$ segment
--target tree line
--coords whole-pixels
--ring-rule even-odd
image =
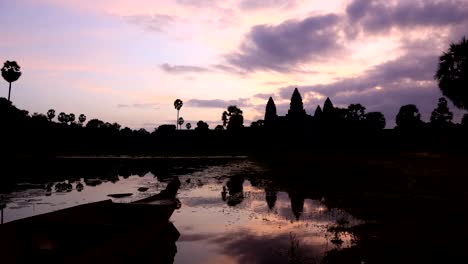
[[[11,137],[22,135],[27,138],[27,133],[43,134],[45,139],[52,135],[58,135],[60,144],[65,144],[73,138],[78,138],[101,145],[105,142],[112,149],[111,139],[132,145],[132,142],[147,142],[151,138],[190,133],[201,135],[213,132],[219,133],[240,134],[245,137],[254,130],[258,132],[276,130],[287,130],[294,131],[301,128],[306,131],[315,128],[330,128],[340,130],[358,130],[379,131],[384,129],[386,124],[385,116],[379,112],[366,112],[366,108],[359,103],[351,104],[346,108],[335,107],[328,97],[323,106],[318,106],[313,115],[308,115],[304,109],[301,95],[297,89],[292,94],[289,112],[284,116],[278,116],[273,99],[269,99],[266,106],[264,119],[253,121],[248,128],[244,126],[243,110],[234,105],[228,106],[226,110],[221,113],[221,124],[211,130],[208,123],[201,120],[197,122],[192,132],[192,123],[186,123],[180,112],[183,106],[183,101],[179,99],[174,100],[174,107],[177,112],[175,125],[169,124],[162,125],[150,132],[144,129],[131,129],[127,127],[122,128],[121,124],[107,122],[97,119],[88,120],[84,113],[77,116],[73,113],[57,112],[52,108],[46,114],[34,113],[30,115],[27,111],[18,109],[12,104],[10,99],[12,83],[18,80],[22,75],[20,66],[14,61],[6,61],[1,70],[2,76],[9,84],[8,99],[0,98],[0,114],[5,125],[2,133],[7,134]],[[449,130],[459,128],[468,128],[468,115],[465,114],[460,124],[453,124],[453,114],[448,107],[448,98],[458,108],[468,110],[468,41],[464,38],[458,43],[452,43],[447,51],[440,56],[437,71],[434,76],[444,97],[439,98],[438,104],[432,113],[429,122],[423,122],[417,106],[412,104],[401,106],[396,118],[396,129],[402,131],[414,131],[424,129]],[[181,130],[184,124],[187,132],[175,132]]]

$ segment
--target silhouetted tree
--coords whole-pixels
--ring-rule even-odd
[[[197,131],[208,131],[209,127],[209,125],[207,123],[200,120],[200,121],[197,122],[197,127],[194,129]]]
[[[360,104],[353,104],[349,105],[347,110],[346,113],[345,118],[350,121],[360,121],[364,119],[365,117],[365,110],[366,108]]]
[[[72,123],[74,122],[76,118],[74,114],[73,113],[69,113],[71,114],[68,114],[68,120],[71,124]]]
[[[179,129],[181,129],[182,125],[184,124],[184,120],[183,117],[180,117],[178,120]]]
[[[380,112],[370,112],[365,114],[364,119],[366,124],[366,128],[376,130],[380,130],[385,128],[386,124],[385,116]]]
[[[413,104],[408,104],[410,105],[405,105],[400,108],[399,112],[396,117],[396,123],[398,127],[398,128],[407,129],[412,129],[420,127],[422,123],[421,119],[420,118],[420,114],[418,108]]]
[[[263,127],[265,125],[265,121],[263,120],[258,120],[251,123],[251,128],[257,129]]]
[[[236,106],[229,106],[227,109],[227,116],[229,116],[229,119],[227,127],[228,130],[234,130],[241,129],[243,126],[243,120],[244,122],[243,115],[243,111],[239,108]]]
[[[175,132],[176,128],[176,126],[175,125],[163,124],[165,125],[160,125],[157,129],[157,135],[166,136],[171,134]]]
[[[269,99],[266,106],[265,115],[265,119],[264,117],[265,122],[270,122],[276,120],[277,116],[277,111],[276,106],[272,97],[269,97]]]
[[[290,108],[288,111],[288,117],[293,118],[302,117],[306,115],[306,113],[304,109],[303,104],[302,98],[297,88],[296,87],[292,95],[290,103]]]
[[[79,121],[82,126],[86,120],[86,116],[84,114],[80,114],[79,119],[78,117],[78,121]]]
[[[431,125],[438,128],[444,128],[449,126],[452,124],[453,114],[449,109],[447,104],[447,100],[443,97],[442,96],[439,100],[437,108],[433,110],[430,120]]]
[[[52,120],[55,116],[55,110],[53,109],[49,109],[47,113],[47,118],[48,116],[49,121],[53,121]]]
[[[174,102],[174,106],[177,111],[177,115],[176,124],[178,124],[179,120],[179,112],[183,105],[183,104],[182,100],[178,99],[177,98]]]
[[[94,129],[98,129],[104,127],[104,122],[98,119],[92,119],[86,124],[86,128]]]
[[[21,70],[20,72],[21,67],[18,65],[16,61],[6,61],[3,66],[1,70],[2,74],[2,76],[9,84],[8,101],[10,101],[11,88],[11,84],[19,79],[21,75]]]
[[[61,112],[58,116],[58,121],[62,123],[63,124],[67,124],[69,121],[69,116],[63,112]]]
[[[220,125],[217,125],[214,130],[217,131],[223,131],[224,130],[224,126]]]
[[[464,36],[460,43],[451,43],[449,49],[440,56],[439,60],[438,69],[434,77],[438,81],[439,87],[444,95],[451,100],[456,107],[468,110],[468,41]]]
[[[189,130],[190,130],[192,126],[191,123],[187,123],[186,125],[186,129]]]
[[[227,111],[224,111],[222,114],[222,118],[223,126],[226,127],[228,122],[228,115]]]

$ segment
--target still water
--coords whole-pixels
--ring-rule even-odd
[[[261,177],[265,169],[260,165],[245,159],[226,160],[215,164],[194,166],[191,160],[192,170],[178,170],[174,167],[174,172],[167,178],[160,178],[155,171],[137,175],[116,176],[111,179],[100,179],[78,178],[61,181],[69,184],[66,190],[56,189],[56,182],[33,185],[26,183],[18,184],[15,191],[0,194],[0,202],[6,204],[4,211],[4,221],[6,222],[81,204],[109,199],[108,194],[121,193],[133,193],[129,197],[113,199],[114,202],[128,202],[147,197],[164,189],[170,177],[179,177],[182,184],[177,196],[183,206],[174,212],[171,219],[181,235],[177,242],[177,252],[174,263],[289,263],[292,253],[304,263],[317,263],[327,251],[352,246],[352,237],[346,233],[337,234],[328,231],[329,227],[335,226],[339,219],[345,219],[351,226],[359,221],[340,210],[327,208],[321,201],[298,197],[294,192],[268,188],[268,182]],[[140,187],[149,188],[145,191],[138,191]],[[48,191],[47,184],[51,187]]]

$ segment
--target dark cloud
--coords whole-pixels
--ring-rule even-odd
[[[208,100],[196,99],[192,99],[187,101],[187,105],[192,107],[209,108],[226,108],[231,105],[235,105],[239,107],[251,107],[252,105],[249,98],[240,98],[236,100],[226,100],[216,99]]]
[[[298,0],[242,0],[239,5],[242,10],[257,10],[271,8],[291,8],[297,5]]]
[[[152,32],[165,32],[166,29],[177,19],[173,16],[158,14],[154,14],[152,15],[138,15],[124,16],[125,21],[129,23],[140,27],[147,31]]]
[[[306,92],[314,91],[329,97],[334,97],[337,93],[358,92],[371,89],[375,89],[378,85],[384,89],[386,85],[399,83],[408,85],[414,83],[427,81],[431,81],[437,65],[437,56],[428,55],[414,56],[408,54],[401,57],[376,66],[365,72],[361,76],[352,78],[344,78],[333,83],[324,85],[320,84],[319,85],[303,86],[300,87],[301,91]],[[289,86],[281,89],[279,93],[282,98],[286,99],[290,97],[295,86]]]
[[[172,65],[165,63],[159,66],[165,72],[171,74],[177,74],[196,73],[202,73],[211,72],[211,70],[207,68],[198,66],[188,65]]]
[[[302,20],[289,20],[275,26],[269,25],[259,25],[252,28],[245,38],[238,51],[226,55],[227,61],[233,66],[245,71],[250,72],[260,70],[268,70],[286,73],[295,71],[308,72],[308,69],[301,69],[301,64],[330,59],[343,53],[345,49],[339,42],[340,20],[340,16],[329,14],[331,15],[315,16]]]
[[[420,1],[416,0],[412,1],[398,1],[394,2],[385,0],[355,0],[347,6],[346,13],[351,25],[355,27],[361,27],[363,31],[374,33],[381,32],[385,32],[393,28],[431,27],[435,27],[459,24],[468,21],[468,2],[459,0],[450,0],[446,1],[428,0]]]
[[[129,108],[146,109],[150,109],[155,110],[159,109],[159,105],[155,103],[136,103],[134,104],[118,104],[117,107],[120,108]]]

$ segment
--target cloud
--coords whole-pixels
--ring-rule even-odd
[[[252,105],[249,98],[240,98],[236,100],[226,100],[216,99],[208,100],[196,99],[192,99],[187,101],[187,105],[191,107],[208,108],[226,108],[231,105],[235,105],[239,107],[251,107]]]
[[[204,67],[189,65],[172,65],[165,63],[159,66],[165,72],[171,74],[177,74],[196,73],[205,73],[213,71],[209,69]]]
[[[459,24],[468,21],[468,2],[464,1],[456,0],[443,1],[429,0],[420,1],[416,0],[412,1],[398,1],[394,2],[385,0],[354,0],[346,7],[346,13],[351,25],[360,26],[363,31],[374,33],[382,33],[394,28],[432,27],[436,27]]]
[[[425,82],[433,82],[432,77],[435,71],[437,64],[437,56],[429,55],[418,55],[406,54],[396,59],[388,61],[382,64],[376,66],[364,72],[361,76],[350,78],[344,78],[332,83],[306,86],[301,86],[301,91],[308,92],[314,91],[327,96],[332,97],[339,93],[354,92],[358,92],[374,88],[378,86],[385,88],[385,85],[398,83],[407,85],[409,84]],[[285,99],[289,98],[295,86],[289,86],[280,89],[280,96]]]
[[[145,15],[137,15],[125,16],[123,17],[125,21],[129,23],[140,27],[147,31],[152,32],[165,32],[166,30],[176,19],[174,16],[159,14]]]
[[[258,93],[259,94],[255,94],[253,97],[257,98],[262,99],[268,100],[270,96],[271,97],[274,97],[274,94],[272,93]]]
[[[241,69],[240,69],[230,66],[222,64],[215,64],[212,66],[216,69],[220,70],[220,71],[236,75],[246,75],[247,73],[247,72]]]
[[[120,108],[128,108],[145,109],[150,109],[155,110],[159,109],[159,104],[153,103],[136,103],[134,104],[118,104],[117,107]]]
[[[176,0],[177,3],[181,5],[183,5],[195,7],[217,7],[218,3],[223,2],[220,0]]]
[[[297,5],[297,0],[242,0],[239,5],[242,10],[247,10],[247,11],[264,9],[271,8],[291,8]]]
[[[267,82],[264,82],[261,84],[266,85],[281,85],[286,83],[284,82],[278,82],[271,81]]]
[[[339,42],[340,21],[340,17],[336,15],[330,14],[321,16],[313,16],[303,20],[288,20],[276,26],[268,25],[258,25],[253,27],[245,37],[238,51],[230,53],[225,56],[229,64],[240,69],[248,72],[261,70],[268,71],[273,71],[285,73],[299,71],[304,72],[308,69],[302,69],[301,65],[317,61],[323,61],[331,59],[342,54],[345,49]]]

